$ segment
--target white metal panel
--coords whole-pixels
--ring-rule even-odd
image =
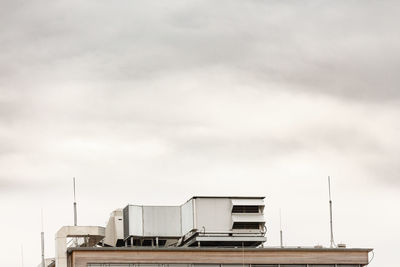
[[[115,235],[116,239],[122,239],[124,238],[123,233],[123,218],[122,214],[115,217]]]
[[[233,206],[265,206],[264,201],[263,199],[231,199],[232,205]]]
[[[117,209],[111,213],[109,220],[106,227],[106,235],[104,241],[104,243],[109,244],[107,245],[115,246],[118,239],[122,239],[124,238],[123,225],[123,216],[122,211],[121,209]]]
[[[231,203],[230,199],[226,198],[196,198],[195,210],[197,223],[195,224],[197,228],[201,231],[204,227],[206,232],[209,231],[227,231],[231,230]]]
[[[142,206],[130,205],[129,208],[129,235],[136,236],[142,236],[143,234],[143,208]]]
[[[232,221],[235,222],[265,222],[264,216],[260,214],[241,214],[239,215],[232,215]]]
[[[181,235],[184,235],[191,231],[193,228],[194,230],[194,222],[193,203],[193,199],[190,200],[181,206],[181,224],[182,228],[181,231]]]
[[[143,206],[144,230],[144,235],[147,236],[177,237],[181,236],[181,229],[180,206]]]

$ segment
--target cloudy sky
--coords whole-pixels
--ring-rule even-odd
[[[373,247],[376,251],[371,267],[393,266],[399,246],[400,160],[400,36],[398,31],[400,7],[398,1],[338,1],[186,0],[152,1],[0,0],[0,185],[2,266],[21,266],[21,245],[25,266],[36,266],[40,261],[40,209],[44,210],[47,258],[54,255],[54,234],[61,226],[72,224],[72,176],[77,178],[79,225],[104,225],[110,212],[129,203],[179,205],[194,195],[265,195],[269,246],[279,245],[279,208],[282,212],[285,246],[329,244],[329,217],[327,193],[327,175],[332,177],[336,241],[352,247]]]

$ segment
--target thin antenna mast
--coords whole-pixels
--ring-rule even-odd
[[[21,266],[24,267],[24,257],[23,248],[23,244],[21,244]]]
[[[282,249],[283,247],[283,237],[282,224],[281,209],[279,210],[280,224],[280,245]]]
[[[73,177],[73,187],[74,201],[73,205],[74,211],[74,226],[77,226],[77,210],[76,197],[75,182],[75,177]]]
[[[330,246],[331,248],[335,247],[334,239],[333,230],[332,208],[331,191],[330,180],[330,176],[328,176],[328,183],[329,195],[329,199],[330,217]]]
[[[45,267],[45,263],[44,250],[44,235],[43,218],[43,209],[41,209],[41,261],[42,259],[41,263],[41,267]]]

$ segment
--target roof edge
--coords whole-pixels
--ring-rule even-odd
[[[263,196],[194,196],[190,199],[203,198],[219,198],[236,199],[264,199],[267,197]]]
[[[330,251],[347,252],[351,251],[358,252],[370,252],[374,250],[371,248],[324,248],[302,247],[297,247],[283,248],[279,247],[259,248],[224,248],[212,247],[214,248],[206,247],[194,248],[186,247],[168,248],[134,247],[76,247],[72,248],[68,248],[67,252],[70,254],[75,251],[244,251],[305,251]]]

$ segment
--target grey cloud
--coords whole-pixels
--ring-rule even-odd
[[[400,151],[398,147],[390,147],[386,149],[373,154],[365,155],[364,163],[365,161],[364,168],[369,172],[367,176],[368,178],[373,180],[376,182],[383,182],[385,186],[397,187],[400,186],[400,164],[399,166]]]
[[[314,3],[295,3],[250,1],[245,3],[235,1],[212,3],[213,9],[208,8],[211,3],[198,1],[187,3],[176,1],[167,6],[162,2],[146,5],[139,2],[128,2],[112,7],[102,2],[88,2],[84,5],[74,3],[59,3],[41,1],[51,8],[51,12],[45,12],[37,5],[28,4],[17,9],[3,24],[3,29],[8,35],[2,46],[5,52],[3,56],[2,73],[19,80],[32,82],[19,87],[34,86],[38,83],[55,83],[68,80],[110,82],[116,80],[142,80],[155,79],[162,75],[190,70],[207,69],[214,66],[220,66],[233,75],[240,74],[247,77],[249,83],[280,82],[288,90],[327,94],[334,96],[373,101],[398,99],[398,56],[397,49],[400,38],[392,28],[396,23],[398,6],[389,2],[379,5],[372,2],[364,3],[361,12],[356,12],[360,8],[358,2]],[[17,87],[4,77],[8,86]]]
[[[12,180],[3,178],[1,178],[0,181],[0,190],[3,191],[5,189],[12,187],[16,187],[17,185],[17,183]]]
[[[226,133],[223,135],[209,135],[187,136],[177,135],[172,138],[178,153],[196,155],[200,154],[211,155],[216,158],[220,157],[256,159],[269,159],[273,158],[280,160],[292,154],[306,154],[317,155],[328,151],[339,152],[345,157],[352,157],[360,154],[365,155],[373,155],[385,153],[385,149],[377,138],[368,133],[363,132],[353,128],[340,128],[337,126],[317,129],[311,127],[311,129],[297,131],[295,136],[286,133],[281,136],[272,135],[267,132],[259,132],[253,136],[237,136]]]
[[[16,193],[20,194],[23,193],[32,192],[30,193],[37,192],[37,190],[44,185],[39,183],[41,182],[35,181],[29,181],[29,179],[25,179],[28,177],[0,177],[0,191],[2,195],[6,193],[11,194]]]

